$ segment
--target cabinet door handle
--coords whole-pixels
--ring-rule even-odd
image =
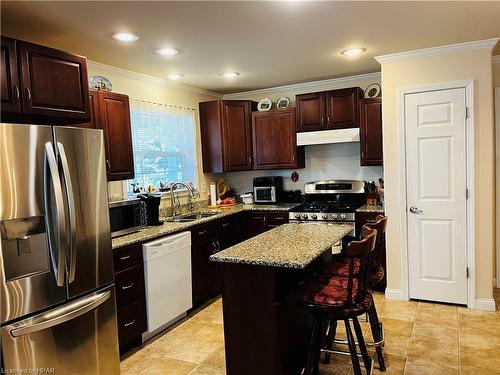
[[[221,246],[218,240],[216,240],[217,248],[219,252],[221,250]]]
[[[126,260],[130,258],[132,256],[130,255],[126,255],[128,256],[124,256],[120,257],[120,260]]]
[[[204,235],[208,232],[205,230],[201,230],[203,231],[198,231],[198,235]]]
[[[31,92],[29,88],[27,87],[26,86],[26,91],[28,100],[31,101]]]
[[[19,102],[20,98],[20,91],[18,87],[17,86],[14,88],[15,92],[15,97],[17,102]]]
[[[124,327],[127,327],[132,325],[135,324],[136,320],[137,319],[133,319],[133,320],[127,323],[124,323]]]
[[[105,161],[106,163],[106,168],[108,175],[110,172],[111,166],[110,161],[106,159]]]
[[[252,157],[249,156],[248,158],[249,164],[252,164]]]
[[[330,124],[330,117],[328,114],[327,118],[327,122],[329,126]]]
[[[276,220],[284,220],[284,217],[282,216],[278,216],[280,217],[275,217]]]
[[[223,223],[222,226],[224,228],[228,227],[229,225],[230,227],[230,223],[226,222],[227,223]]]
[[[324,116],[322,116],[321,119],[321,124],[324,124]]]
[[[124,286],[121,287],[122,290],[126,290],[132,288],[132,287],[134,284],[134,282],[132,282],[128,285]]]

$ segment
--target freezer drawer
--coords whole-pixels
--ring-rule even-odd
[[[103,374],[111,375],[120,373],[117,334],[117,327],[113,285],[109,287],[86,296],[39,315],[2,327],[1,332],[3,365],[6,372],[12,369],[21,369],[27,373],[54,373],[58,375],[74,374],[87,375]]]

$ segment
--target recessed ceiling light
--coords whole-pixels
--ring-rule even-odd
[[[365,52],[366,50],[366,48],[350,48],[352,49],[348,49],[341,51],[341,54],[347,56],[357,56]]]
[[[231,79],[234,78],[238,77],[241,74],[237,72],[226,72],[222,73],[222,75],[223,77]]]
[[[171,80],[175,80],[174,81],[178,79],[183,77],[185,75],[178,73],[171,73],[167,75],[167,78]]]
[[[117,33],[113,34],[113,38],[116,40],[124,42],[133,42],[139,39],[139,36],[135,34],[123,32],[119,32],[121,33]]]
[[[171,48],[163,48],[156,50],[156,53],[161,55],[164,56],[172,56],[178,54],[179,51],[177,49]]]

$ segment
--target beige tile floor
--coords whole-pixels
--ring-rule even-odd
[[[376,294],[376,303],[380,318],[385,324],[386,343],[384,348],[387,370],[384,374],[417,374],[421,375],[432,374],[440,375],[455,374],[487,375],[500,374],[500,311],[492,312],[482,312],[449,305],[410,301],[406,302],[384,300],[383,294]],[[225,370],[222,305],[222,299],[217,299],[201,309],[193,313],[157,338],[122,358],[121,367],[123,375],[145,375],[224,374]],[[321,375],[353,374],[349,356],[334,355],[330,365],[321,365]],[[371,339],[367,322],[361,322],[366,334]],[[500,290],[495,290],[495,297],[498,307],[500,300]],[[338,337],[346,337],[339,325]]]

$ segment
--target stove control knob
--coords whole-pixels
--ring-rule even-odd
[[[317,218],[318,218],[316,214],[312,214],[311,217],[313,220],[317,220]]]
[[[308,215],[307,214],[303,214],[302,217],[302,219],[307,220],[308,219]]]
[[[345,214],[341,214],[340,217],[341,220],[345,220],[346,219],[346,215]]]
[[[328,218],[328,214],[324,213],[323,215],[322,213],[322,218],[325,220],[329,219]]]
[[[300,219],[301,218],[301,214],[298,214],[298,213],[294,215],[295,219]]]
[[[337,219],[337,214],[333,213],[335,214],[332,214],[332,219],[335,220]]]

